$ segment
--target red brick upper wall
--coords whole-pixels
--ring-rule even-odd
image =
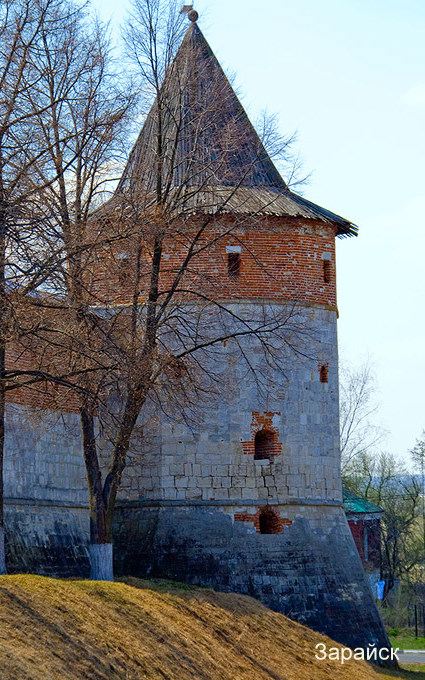
[[[235,218],[223,216],[209,226],[197,247],[206,247],[191,261],[188,272],[182,280],[181,287],[189,298],[196,300],[195,293],[219,300],[289,300],[332,307],[336,306],[334,226],[308,220],[274,218],[270,217],[237,223]],[[105,241],[96,249],[95,258],[91,254],[92,290],[98,303],[128,303],[133,296],[137,241],[133,234],[110,238],[103,232],[99,235]],[[8,400],[17,403],[76,412],[79,407],[78,393],[59,385],[38,381],[31,385],[8,392]],[[173,237],[164,237],[160,286],[160,292],[168,290],[187,252],[202,218],[187,220],[178,230],[175,223],[169,227]],[[58,366],[62,366],[60,351],[46,350],[40,345],[23,347],[9,344],[7,356],[8,369],[41,370],[53,375],[57,374]],[[140,287],[140,299],[144,296],[150,276],[151,238],[146,238],[142,258],[142,283]],[[227,246],[241,247],[239,275],[229,275]],[[327,263],[326,282],[324,278],[324,255]]]
[[[276,218],[270,217],[246,219],[240,224],[230,216],[224,216],[209,226],[201,242],[206,248],[190,262],[190,270],[181,285],[187,291],[196,291],[217,299],[246,299],[291,300],[336,307],[335,263],[335,227],[330,224],[297,218]],[[125,303],[132,297],[134,282],[135,242],[130,239],[123,239],[98,249],[92,289],[99,301],[111,303]],[[186,222],[184,228],[176,229],[174,225],[172,238],[164,238],[160,290],[167,290],[186,255],[195,229],[200,224],[199,217]],[[226,246],[241,246],[240,273],[236,276],[229,276]],[[148,282],[150,270],[149,254],[146,248],[144,266],[144,281]],[[328,282],[324,281],[324,266],[327,270],[326,275]],[[224,231],[230,232],[222,237]]]
[[[79,393],[73,390],[46,380],[35,380],[31,383],[33,376],[29,375],[23,375],[21,381],[22,387],[8,390],[6,394],[6,400],[11,403],[19,404],[33,408],[48,409],[65,412],[78,412],[80,404]],[[7,370],[34,371],[46,371],[47,374],[60,375],[62,370],[66,370],[63,366],[54,368],[46,359],[46,353],[26,350],[16,343],[8,343],[6,355],[6,366]]]

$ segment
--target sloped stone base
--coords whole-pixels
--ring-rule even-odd
[[[233,521],[229,508],[193,506],[131,507],[121,508],[117,516],[116,542],[117,568],[119,572],[141,576],[163,577],[210,587],[220,590],[249,594],[270,607],[350,647],[389,647],[389,642],[370,590],[342,508],[321,506],[284,506],[279,509],[292,518],[292,524],[284,527],[281,534],[260,534],[249,523]]]

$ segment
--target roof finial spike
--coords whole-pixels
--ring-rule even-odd
[[[194,23],[198,20],[199,16],[199,15],[197,11],[193,9],[193,5],[184,5],[180,11],[180,14],[187,14],[190,21]]]

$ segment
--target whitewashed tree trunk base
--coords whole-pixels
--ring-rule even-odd
[[[89,548],[90,568],[91,566],[90,579],[92,580],[107,581],[114,581],[113,566],[113,546],[111,542],[107,544],[90,544]]]
[[[0,575],[6,574],[7,572],[6,568],[5,555],[5,547],[4,532],[4,528],[0,526]]]

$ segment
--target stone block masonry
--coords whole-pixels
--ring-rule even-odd
[[[259,511],[257,506],[234,507],[216,503],[181,504],[164,502],[156,504],[123,504],[117,514],[116,537],[119,547],[117,568],[119,572],[184,581],[230,592],[241,592],[255,597],[271,608],[332,637],[342,644],[354,647],[372,644],[383,647],[389,644],[377,611],[342,509],[338,504],[297,505],[291,504],[268,506],[285,519],[282,532],[271,534],[260,534],[253,520]],[[238,521],[241,516],[251,517],[251,522]]]
[[[89,519],[87,489],[81,446],[78,416],[71,413],[60,413],[33,408],[17,403],[7,405],[5,460],[5,515],[7,564],[9,572],[32,572],[53,576],[58,575],[89,576],[87,549],[89,538]]]
[[[87,506],[66,505],[59,503],[28,500],[21,498],[7,498],[5,505],[6,545],[7,564],[9,573],[37,573],[47,576],[75,576],[88,578],[90,572],[88,557],[89,529],[89,514]]]
[[[224,380],[221,392],[201,409],[197,437],[182,424],[163,418],[158,435],[149,450],[140,449],[141,443],[135,440],[119,496],[115,530],[115,559],[118,572],[166,577],[251,594],[269,606],[327,634],[344,644],[387,644],[342,508],[338,442],[338,394],[336,352],[336,312],[318,308],[307,310],[314,346],[320,339],[320,350],[329,365],[328,383],[321,383],[316,359],[293,358],[286,375],[267,373],[269,388],[265,402],[256,381],[248,378],[229,346],[223,347],[221,358]],[[21,405],[9,406],[6,467],[8,560],[11,569],[56,574],[87,575],[88,512],[78,422],[76,415],[38,414],[39,421]],[[255,459],[255,436],[264,430],[274,435],[272,456]],[[235,385],[239,396],[234,398]]]
[[[303,322],[312,338],[305,357],[288,353],[286,374],[261,367],[262,357],[257,355],[257,366],[263,385],[249,374],[230,342],[214,355],[214,369],[221,377],[220,392],[199,406],[198,421],[195,434],[181,423],[162,418],[160,439],[157,447],[138,456],[135,448],[131,466],[124,473],[120,498],[128,500],[233,500],[237,503],[244,499],[276,502],[286,498],[307,499],[324,498],[343,502],[339,465],[338,387],[336,344],[336,313],[325,309],[306,309]],[[318,350],[326,357],[329,367],[327,384],[321,383],[316,360],[308,358],[308,352],[314,357]],[[247,315],[257,313],[246,301],[241,312]],[[258,435],[270,435],[270,441],[261,441],[256,454]],[[264,395],[264,380],[269,385],[266,399]]]
[[[278,353],[284,370],[270,365],[254,342],[247,341],[246,348],[255,377],[231,339],[215,350],[214,373],[220,377],[219,388],[199,405],[196,426],[156,413],[157,429],[147,445],[144,440],[134,436],[117,503],[114,535],[116,568],[120,573],[166,577],[255,596],[270,607],[331,636],[342,644],[356,646],[389,645],[372,598],[342,507],[339,444],[338,379],[333,247],[334,226],[313,223],[274,222],[271,218],[264,221],[271,230],[268,234],[242,232],[248,248],[257,248],[260,259],[266,259],[272,277],[241,256],[239,283],[225,280],[219,298],[240,316],[253,319],[266,304],[269,313],[279,315],[294,304],[303,339],[302,352],[291,352],[283,341]],[[62,575],[88,575],[87,549],[89,526],[86,486],[78,419],[72,408],[57,413],[26,404],[22,396],[8,408],[5,474],[7,558],[10,569]],[[214,256],[213,265],[225,276],[226,250]],[[322,253],[330,257],[324,281]]]

